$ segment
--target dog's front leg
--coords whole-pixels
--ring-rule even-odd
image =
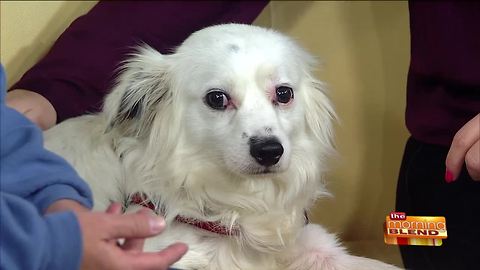
[[[321,226],[314,224],[308,224],[302,230],[297,237],[294,246],[286,250],[279,262],[288,270],[395,270],[399,268],[376,260],[350,255],[340,244],[335,236],[329,233]]]

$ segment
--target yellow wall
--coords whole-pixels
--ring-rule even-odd
[[[332,163],[332,170],[328,188],[336,198],[321,200],[313,212],[312,219],[326,226],[330,231],[338,233],[354,253],[381,259],[400,264],[397,248],[383,245],[382,224],[386,214],[394,208],[396,180],[403,148],[407,135],[404,125],[405,89],[409,55],[408,11],[406,2],[381,2],[373,1],[351,2],[287,2],[280,1],[270,3],[255,24],[276,28],[292,36],[312,53],[320,58],[323,64],[316,75],[329,85],[330,92],[341,121],[337,128],[337,141],[340,158]],[[89,10],[96,2],[53,1],[49,2],[1,2],[1,61],[6,66],[9,82],[13,83],[27,69],[43,55],[55,39],[70,23],[73,19]]]
[[[5,66],[7,73],[7,81],[9,86],[18,80],[22,74],[41,58],[45,54],[56,39],[69,25],[75,18],[86,13],[95,5],[97,1],[0,1],[0,8],[1,12],[0,17],[0,32],[1,36],[0,51],[0,61]]]

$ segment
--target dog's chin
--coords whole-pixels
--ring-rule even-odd
[[[250,172],[246,173],[249,175],[256,175],[260,176],[265,175],[270,175],[275,174],[279,172],[279,169],[267,167],[264,168],[259,170],[254,170]]]
[[[276,164],[272,166],[263,166],[257,163],[253,160],[248,160],[241,161],[233,159],[226,159],[223,164],[223,171],[229,174],[234,175],[240,178],[270,178],[282,173],[288,170],[289,166],[289,160],[281,160]]]
[[[253,166],[248,168],[244,168],[241,170],[234,170],[235,174],[237,174],[244,177],[255,178],[266,178],[274,176],[286,170],[284,169],[279,166],[273,166],[269,167],[261,166]]]

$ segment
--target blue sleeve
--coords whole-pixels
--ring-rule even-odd
[[[72,212],[63,212],[42,216],[34,206],[28,201],[17,196],[6,193],[2,191],[0,197],[0,269],[17,270],[32,269],[58,270],[69,269],[79,269],[82,255],[82,241],[80,228],[77,220],[75,216]]]
[[[0,64],[0,242],[0,269],[43,269],[47,270],[68,269],[79,269],[82,252],[82,240],[80,228],[75,215],[71,212],[65,212],[43,215],[47,207],[57,200],[62,199],[68,199],[75,200],[90,208],[92,204],[91,192],[86,184],[66,161],[43,148],[43,142],[42,133],[36,126],[14,110],[6,107],[4,103],[5,89],[5,78],[3,68]]]
[[[44,213],[46,209],[55,201],[61,199],[69,199],[77,201],[87,207],[92,207],[92,198],[90,189],[69,164],[65,160],[49,151],[43,147],[43,138],[42,133],[39,128],[28,120],[22,115],[14,110],[5,106],[3,102],[4,91],[2,87],[1,95],[2,97],[1,110],[0,133],[0,163],[1,191],[10,194],[21,197],[35,205],[40,213]]]

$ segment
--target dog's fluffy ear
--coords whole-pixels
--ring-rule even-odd
[[[106,133],[114,131],[120,132],[123,136],[140,137],[148,133],[149,128],[157,112],[158,106],[165,106],[171,102],[171,93],[168,86],[168,71],[167,56],[161,54],[151,47],[144,45],[131,55],[130,59],[124,62],[117,84],[110,95],[106,99],[103,111],[106,114],[108,126],[106,128]]]
[[[323,83],[315,79],[308,74],[306,82],[308,89],[308,93],[305,97],[305,116],[308,130],[311,132],[321,145],[326,153],[333,154],[335,153],[334,141],[333,140],[334,135],[333,126],[333,122],[337,120],[337,116],[328,96],[325,93],[325,88]]]

